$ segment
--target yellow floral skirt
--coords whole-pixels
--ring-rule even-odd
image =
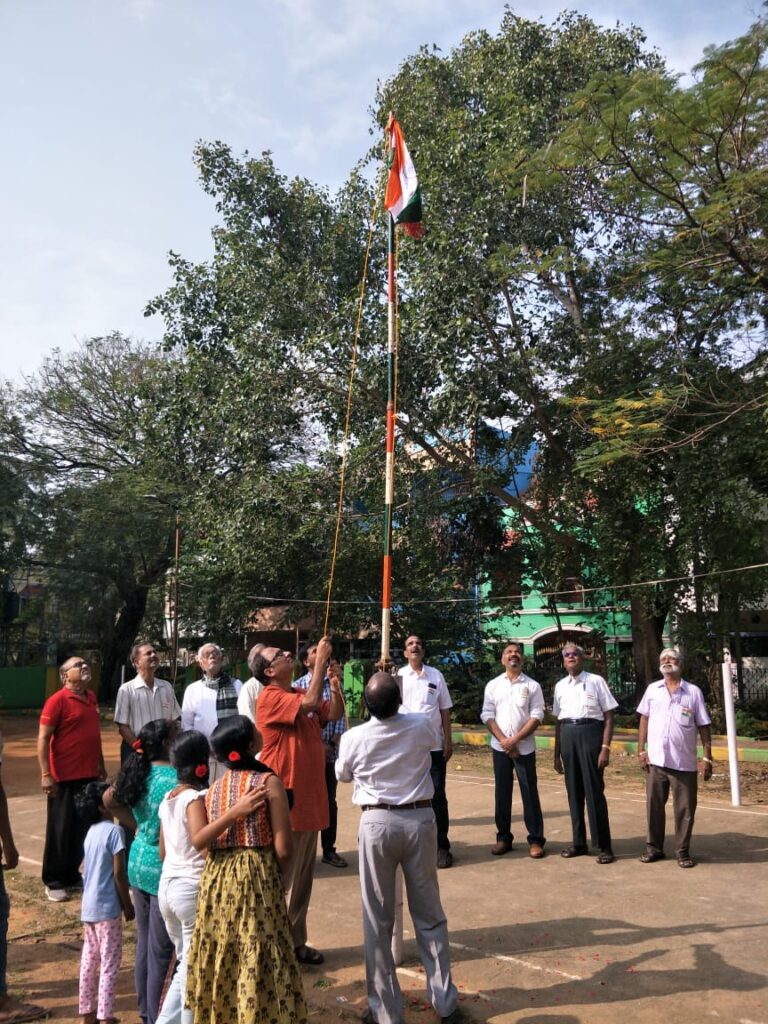
[[[186,1004],[193,1012],[195,1024],[306,1024],[307,1014],[300,972],[292,941],[279,869],[273,850],[237,848],[210,851],[202,874],[195,925],[188,956]]]

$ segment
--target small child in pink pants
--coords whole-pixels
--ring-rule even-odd
[[[108,784],[101,782],[90,782],[76,797],[77,810],[84,822],[90,826],[84,845],[84,881],[81,914],[84,930],[84,942],[80,967],[79,1010],[82,1024],[100,1024],[112,1021],[117,977],[122,957],[122,912],[128,922],[134,918],[134,909],[130,898],[125,861],[125,847],[122,829],[112,821],[111,812],[104,807],[103,796]]]

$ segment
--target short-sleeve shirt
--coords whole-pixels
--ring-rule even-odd
[[[500,730],[508,737],[513,736],[533,717],[542,723],[544,719],[545,703],[540,684],[522,672],[513,682],[505,672],[489,682],[485,687],[481,718],[484,724],[491,720],[495,721]],[[532,734],[519,741],[518,748],[520,754],[525,755],[535,752],[535,738]],[[501,743],[492,734],[491,743],[492,749],[502,752]]]
[[[433,733],[429,722],[423,714],[402,711],[386,719],[372,718],[368,721],[349,730],[341,739],[335,769],[337,780],[345,782],[354,781],[352,802],[359,806],[385,803],[396,806],[423,800],[430,800],[435,793],[431,775],[431,748]]]
[[[101,744],[99,711],[95,695],[88,689],[82,698],[66,687],[62,687],[45,702],[40,717],[40,723],[53,729],[49,747],[49,762],[52,775],[57,782],[97,778],[101,767]]]
[[[84,879],[81,909],[81,921],[86,922],[95,922],[111,920],[121,915],[121,908],[114,877],[114,855],[125,849],[122,829],[111,821],[103,820],[91,826],[88,831],[84,843]]]
[[[256,705],[260,694],[264,688],[264,684],[254,677],[250,677],[243,685],[238,697],[237,706],[238,713],[249,718],[255,725],[256,719]]]
[[[328,800],[325,779],[325,754],[321,730],[328,718],[329,706],[326,701],[321,705],[319,713],[303,714],[301,708],[305,695],[303,691],[285,690],[274,683],[266,686],[260,695],[256,706],[257,726],[264,742],[258,758],[281,779],[286,789],[293,791],[293,806],[291,812],[292,831],[315,831],[327,828],[329,820]]]
[[[171,683],[161,679],[155,679],[151,689],[139,674],[134,679],[125,683],[119,688],[115,704],[114,721],[118,724],[127,725],[136,736],[149,721],[160,720],[175,721],[181,717],[181,712]]]
[[[611,693],[605,680],[598,675],[582,671],[575,679],[569,675],[560,680],[555,686],[553,704],[553,715],[559,719],[576,719],[589,718],[603,722],[606,712],[616,708],[618,703]]]
[[[152,895],[157,895],[162,865],[159,854],[159,839],[160,829],[159,806],[164,796],[178,784],[176,770],[170,766],[153,764],[147,777],[145,790],[140,799],[131,809],[138,827],[135,837],[130,849],[128,865],[128,877],[130,885]]]
[[[702,692],[697,686],[682,679],[676,693],[670,693],[663,679],[649,685],[637,709],[638,713],[648,718],[648,761],[653,765],[679,771],[697,771],[697,727],[711,724]]]
[[[417,672],[408,664],[399,670],[398,675],[401,683],[403,710],[427,715],[432,725],[434,737],[432,750],[442,750],[444,741],[441,711],[452,707],[452,701],[444,677],[440,671],[428,665],[422,665],[421,671]]]

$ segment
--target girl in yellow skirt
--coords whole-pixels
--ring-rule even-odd
[[[293,849],[288,802],[282,781],[256,758],[261,738],[249,718],[237,715],[225,719],[211,735],[214,756],[230,770],[208,790],[205,801],[195,801],[188,811],[190,839],[197,848],[208,845],[209,851],[201,879],[195,926],[189,949],[186,1004],[193,1012],[195,1024],[306,1024],[307,1014],[299,968],[286,913],[283,875]],[[264,791],[266,799],[252,814],[234,821],[212,841],[207,824],[225,815],[248,790]]]

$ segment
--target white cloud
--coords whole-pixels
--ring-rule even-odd
[[[149,20],[155,13],[158,7],[158,0],[129,0],[128,6],[128,10],[131,17],[142,24]]]

